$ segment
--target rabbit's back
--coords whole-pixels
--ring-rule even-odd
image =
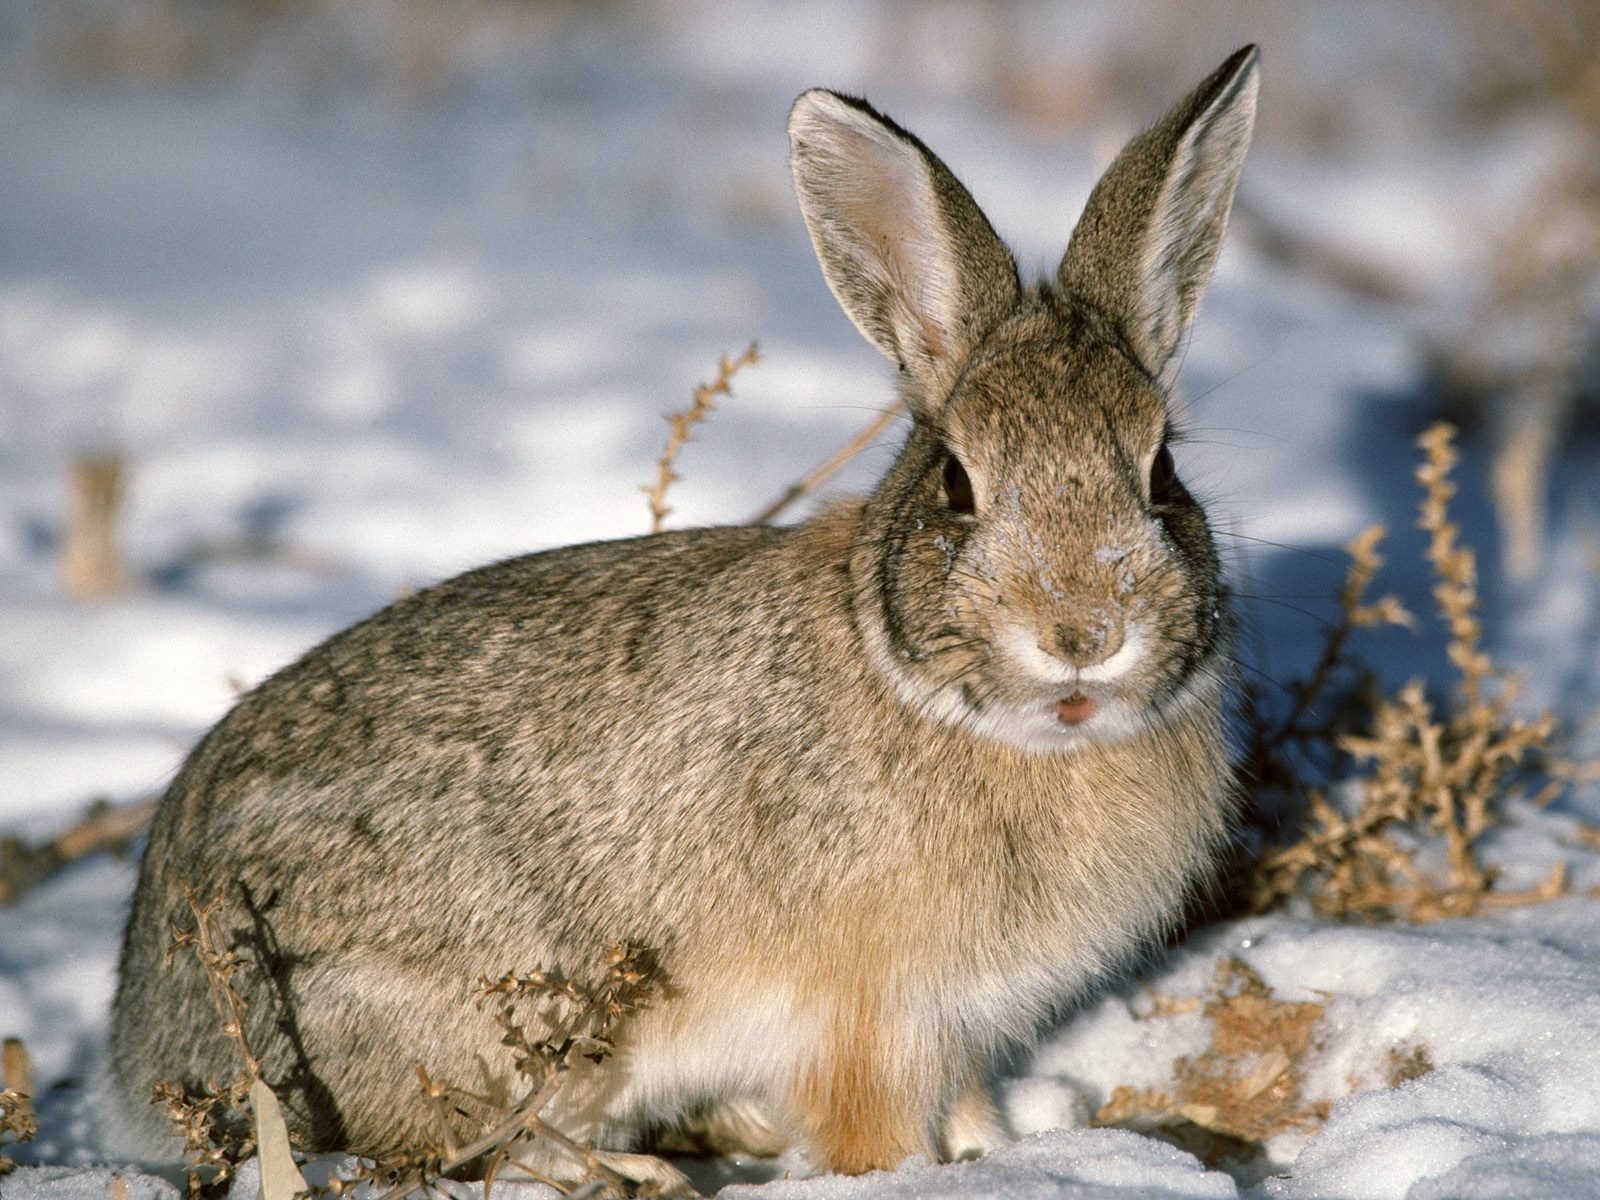
[[[717,937],[705,924],[737,920],[746,936],[816,888],[805,867],[868,818],[841,797],[816,796],[804,811],[784,779],[820,773],[827,693],[860,657],[848,619],[845,525],[835,520],[826,551],[795,555],[795,541],[818,542],[817,530],[718,529],[567,548],[491,565],[407,598],[325,643],[251,692],[198,746],[163,799],[146,854],[122,965],[114,1048],[123,1077],[188,1079],[228,1073],[232,1047],[198,1030],[218,1024],[204,979],[181,960],[170,975],[161,970],[172,922],[186,920],[184,889],[247,907],[282,977],[343,955],[394,961],[438,982],[465,1007],[479,977],[539,966],[581,977],[611,944],[628,939],[669,960],[682,936]],[[760,905],[714,903],[705,881],[721,877],[760,889]],[[727,779],[732,761],[749,763],[749,779]]]

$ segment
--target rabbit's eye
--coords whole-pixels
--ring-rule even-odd
[[[1164,443],[1152,462],[1149,484],[1151,503],[1162,504],[1170,502],[1176,482],[1175,465],[1170,451]]]
[[[952,512],[970,516],[975,510],[975,504],[971,481],[965,469],[954,454],[947,454],[943,472],[943,483],[947,505]]]

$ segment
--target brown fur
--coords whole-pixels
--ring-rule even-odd
[[[833,1170],[853,1174],[891,1168],[910,1155],[932,1153],[928,1129],[918,1128],[927,1108],[912,1077],[915,1060],[888,1037],[890,1023],[880,1011],[883,997],[860,994],[838,1005],[829,1024],[817,1061],[800,1076],[794,1098],[795,1111],[814,1151]]]
[[[1221,727],[1224,596],[1204,514],[1180,484],[1155,494],[1151,467],[1170,422],[1158,375],[1193,311],[1231,195],[1254,101],[1254,53],[1241,53],[1127,150],[1097,192],[1055,280],[1028,289],[969,195],[922,144],[859,102],[808,92],[791,119],[797,189],[829,283],[861,330],[900,366],[914,421],[902,452],[875,491],[792,528],[707,529],[557,550],[486,567],[411,596],[320,646],[258,687],[203,739],[172,783],[152,827],[124,947],[112,1038],[115,1071],[136,1106],[157,1077],[186,1083],[228,1073],[232,1053],[195,964],[160,965],[185,884],[231,901],[252,1043],[292,1125],[311,1146],[378,1155],[440,1136],[412,1070],[484,1096],[510,1095],[516,1080],[492,1017],[473,1003],[477,979],[537,967],[585,981],[609,944],[646,945],[664,971],[660,998],[631,1018],[614,1059],[571,1075],[547,1117],[571,1135],[622,1152],[662,1127],[772,1144],[789,1133],[817,1167],[851,1172],[892,1166],[907,1154],[977,1154],[999,1136],[982,1084],[992,1061],[1173,919],[1224,838],[1233,798]],[[944,490],[954,462],[969,474],[976,508],[967,513]],[[1058,721],[1058,704],[1081,691],[1096,702],[1090,720]],[[636,1155],[612,1158],[664,1187],[682,1182]]]

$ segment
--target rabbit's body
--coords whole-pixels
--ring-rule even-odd
[[[487,568],[413,597],[328,643],[254,692],[203,743],[174,786],[151,836],[121,1005],[161,1011],[162,1019],[122,1028],[117,1047],[125,1075],[179,1079],[226,1073],[233,1055],[198,967],[180,958],[166,979],[156,971],[185,882],[204,896],[242,894],[272,935],[274,980],[243,972],[253,1038],[292,1117],[321,1144],[381,1154],[440,1134],[419,1096],[414,1064],[472,1091],[510,1067],[491,1016],[473,1002],[478,980],[541,965],[580,978],[623,938],[653,949],[672,998],[631,1017],[600,1106],[576,1132],[605,1144],[715,1098],[777,1097],[837,1165],[881,1165],[851,1156],[851,1128],[827,1128],[827,1103],[805,1099],[848,1059],[903,1066],[907,1077],[852,1101],[849,1123],[892,1121],[897,1155],[931,1150],[926,1121],[980,1082],[998,1043],[1027,1036],[1046,1011],[1169,916],[1221,832],[1227,781],[1210,702],[1193,705],[1191,731],[1044,757],[915,718],[868,665],[854,622],[849,561],[856,514],[847,510],[794,530],[712,530],[561,550]],[[426,822],[394,809],[399,790],[440,797]],[[292,991],[299,1048],[278,1026],[285,1008],[272,988]],[[707,713],[707,689],[744,700]],[[740,634],[752,626],[787,635],[756,644]],[[321,1086],[294,1071],[302,1055]]]
[[[202,972],[186,954],[164,975],[160,963],[187,887],[237,906],[250,1038],[292,1121],[315,1146],[381,1154],[441,1136],[414,1070],[502,1102],[516,1086],[499,1027],[474,998],[479,979],[538,967],[582,980],[617,941],[647,946],[662,970],[662,993],[626,1022],[616,1057],[576,1072],[547,1115],[565,1132],[615,1150],[695,1115],[747,1142],[794,1140],[828,1170],[887,1168],[913,1152],[955,1157],[988,1149],[1001,1135],[982,1085],[994,1057],[1175,916],[1225,834],[1232,798],[1222,724],[1222,588],[1204,516],[1169,471],[1166,404],[1156,378],[1193,308],[1193,288],[1165,333],[1122,318],[1096,289],[1093,239],[1057,282],[1025,291],[969,197],[914,139],[851,101],[808,92],[792,122],[801,199],[829,280],[858,324],[903,366],[915,422],[906,446],[877,490],[796,527],[702,530],[556,550],[484,568],[410,597],[326,643],[255,690],[201,742],[169,790],[152,829],[124,952],[112,1051],[118,1076],[135,1099],[155,1081],[228,1076],[234,1059]],[[918,204],[937,209],[930,234],[876,241],[882,254],[938,255],[938,233],[961,248],[930,282],[902,261],[852,275],[832,204],[858,232]],[[1253,95],[1254,56],[1237,56],[1167,121],[1168,159]],[[827,193],[841,146],[890,179],[883,206]],[[1211,251],[1221,220],[1199,213]]]

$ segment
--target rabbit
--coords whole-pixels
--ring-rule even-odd
[[[969,193],[922,142],[861,100],[820,89],[799,96],[789,120],[795,190],[826,281],[850,320],[896,367],[911,427],[877,488],[794,525],[694,529],[551,550],[486,566],[409,596],[322,644],[251,691],[198,743],[161,801],[145,850],[120,964],[111,1063],[128,1106],[140,1106],[155,1082],[231,1076],[238,1062],[193,955],[161,964],[188,888],[227,897],[251,1044],[304,1145],[376,1156],[442,1139],[414,1070],[481,1097],[513,1097],[517,1080],[492,1013],[474,1001],[479,979],[536,968],[589,984],[607,948],[623,940],[649,950],[663,985],[621,1028],[613,1056],[578,1063],[544,1116],[625,1176],[670,1193],[689,1186],[652,1143],[788,1153],[809,1171],[854,1173],[985,1154],[1008,1137],[987,1087],[995,1063],[1172,924],[1214,867],[1237,804],[1223,721],[1229,686],[1225,588],[1204,511],[1175,474],[1165,381],[1213,267],[1253,124],[1259,56],[1246,46],[1121,152],[1094,189],[1055,275],[1029,285]]]

